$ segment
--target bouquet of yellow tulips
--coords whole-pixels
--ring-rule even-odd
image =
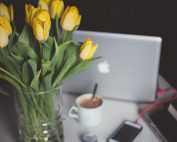
[[[28,4],[25,5],[25,11],[26,15],[25,20],[26,22],[21,33],[18,33],[15,27],[14,18],[13,5],[8,6],[3,3],[0,3],[0,78],[6,80],[14,86],[16,90],[16,98],[19,105],[20,120],[19,124],[21,128],[20,133],[20,141],[25,142],[40,142],[49,141],[62,142],[63,140],[61,126],[57,119],[61,119],[59,114],[60,108],[56,109],[57,89],[65,79],[85,69],[89,64],[89,63],[98,58],[92,58],[97,48],[97,47],[92,40],[88,38],[84,43],[73,43],[72,38],[73,32],[79,27],[81,20],[81,16],[76,6],[68,6],[65,10],[63,0],[38,0],[38,7]],[[4,89],[0,85],[0,94],[7,94]],[[53,134],[49,134],[51,130]],[[54,131],[55,128],[58,131]]]

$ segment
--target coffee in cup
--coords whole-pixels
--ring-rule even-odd
[[[77,102],[81,107],[88,108],[94,108],[99,107],[102,103],[102,99],[98,96],[93,97],[95,98],[90,97],[90,95],[82,95],[84,96],[79,97],[77,101]]]
[[[84,94],[80,96],[76,99],[76,106],[72,106],[70,110],[69,111],[69,116],[78,120],[78,122],[86,126],[90,127],[94,127],[101,123],[102,122],[103,108],[103,100],[100,96],[96,96],[93,98],[92,99],[92,94]]]

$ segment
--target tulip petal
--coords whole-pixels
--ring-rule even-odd
[[[80,52],[81,52],[83,48],[90,44],[90,45],[94,44],[92,40],[89,38],[82,44],[82,46],[80,48]]]
[[[32,24],[33,30],[33,32],[36,39],[39,40],[46,41],[48,38],[51,26],[51,22],[49,13],[47,12],[49,11],[43,10],[42,9],[38,11],[35,16],[33,20],[33,26]]]
[[[81,45],[80,50],[80,58],[83,60],[88,60],[92,58],[98,46],[99,45],[95,45],[93,41],[89,38]]]
[[[86,46],[82,49],[82,50],[80,54],[80,58],[83,60],[87,60],[87,57],[92,47],[90,44]]]
[[[38,25],[36,21],[35,23],[37,24],[34,25],[34,34],[36,38],[36,39],[40,41],[41,39],[41,41],[44,40],[44,32],[43,28],[39,23]]]
[[[61,20],[61,24],[60,22],[62,29],[64,29],[66,31],[73,31],[75,27],[79,25],[81,20],[81,15],[79,15],[79,11],[78,11],[77,7],[73,6],[69,7],[69,5],[64,12],[64,15],[63,13]]]
[[[53,0],[52,2],[51,0],[50,9],[50,14],[52,19],[55,19],[56,15],[58,17],[60,17],[64,9],[64,4],[63,0]]]
[[[87,57],[87,59],[91,59],[92,58],[94,54],[97,49],[98,45],[94,45],[90,51],[90,52]]]
[[[0,16],[0,27],[1,25],[8,36],[11,34],[12,34],[12,30],[11,26],[9,22],[5,16]]]
[[[8,42],[8,36],[4,30],[3,27],[0,26],[0,48],[2,48],[6,46],[7,46]]]
[[[57,16],[60,17],[61,17],[61,15],[64,9],[64,4],[63,0],[61,0],[57,8]]]
[[[75,27],[75,23],[74,19],[75,17],[73,13],[69,12],[66,16],[64,21],[63,24],[62,28],[67,31],[72,31],[74,28]]]
[[[41,9],[49,11],[48,10],[48,3],[44,0],[39,0],[38,2],[38,6],[42,7],[41,8]]]
[[[0,16],[5,16],[8,20],[10,23],[10,17],[9,13],[8,8],[4,3],[0,3]]]

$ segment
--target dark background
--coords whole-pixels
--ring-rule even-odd
[[[82,21],[79,29],[85,30],[98,31],[110,32],[115,33],[120,33],[137,34],[146,35],[161,36],[163,40],[161,59],[160,68],[160,74],[166,78],[173,86],[177,87],[177,75],[176,77],[177,69],[177,19],[177,5],[174,0],[166,1],[168,0],[65,0],[65,5],[76,5],[79,9],[82,16]],[[0,0],[6,3],[13,3],[15,6],[15,21],[18,29],[20,30],[24,22],[24,15],[25,17],[24,6],[25,2],[29,2],[34,4],[38,0]]]

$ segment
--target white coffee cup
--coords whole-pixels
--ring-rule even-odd
[[[95,96],[92,100],[92,94],[83,94],[77,98],[75,104],[76,102],[77,107],[73,105],[69,111],[69,116],[78,120],[81,124],[86,126],[89,127],[94,127],[98,125],[102,122],[103,116],[103,99],[99,96]]]

